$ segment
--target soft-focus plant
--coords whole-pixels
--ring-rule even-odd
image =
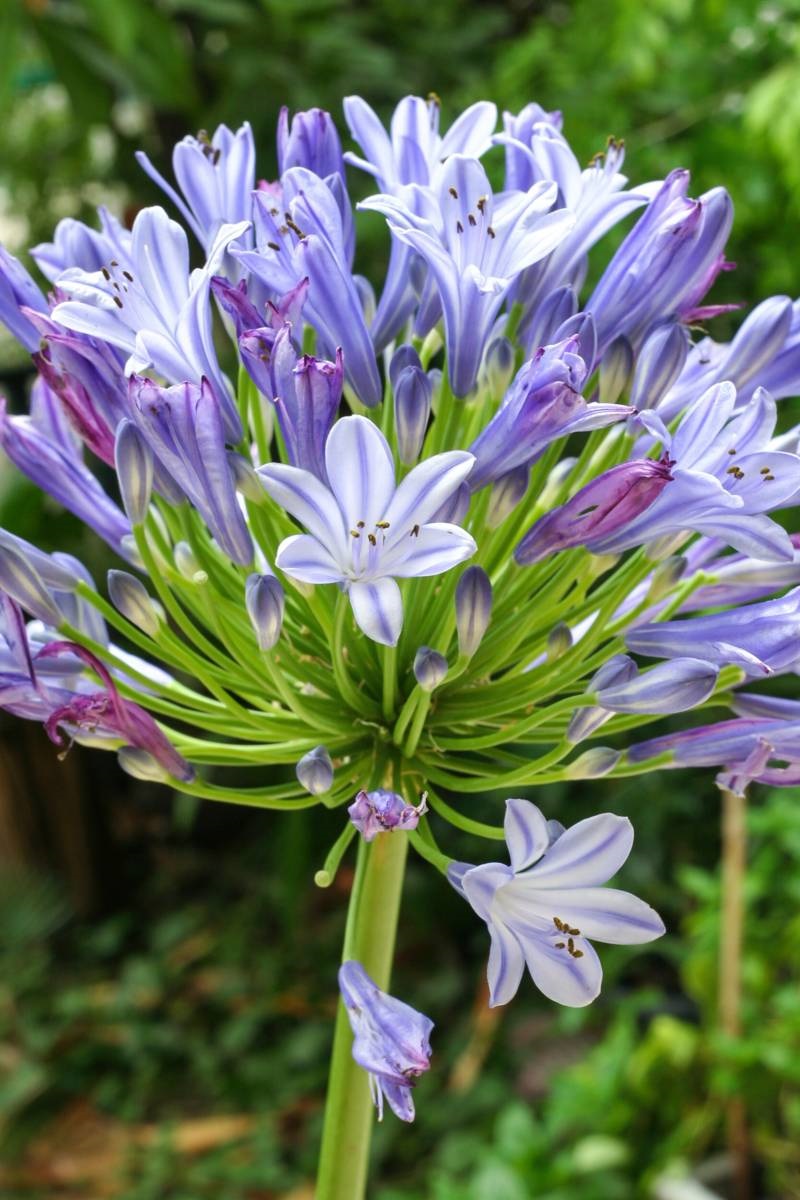
[[[487,927],[490,1005],[510,1002],[527,974],[550,1000],[585,1007],[601,990],[599,943],[645,944],[665,930],[646,901],[607,885],[631,853],[634,832],[628,819],[602,812],[565,827],[514,793],[559,781],[621,779],[681,766],[716,766],[720,786],[740,793],[752,780],[783,787],[800,780],[800,702],[758,690],[765,677],[797,668],[800,564],[793,539],[770,513],[790,507],[800,488],[796,429],[776,435],[777,401],[800,391],[798,308],[785,296],[762,301],[726,345],[697,328],[732,309],[713,295],[732,221],[732,201],[721,186],[692,199],[688,171],[629,188],[617,140],[581,170],[556,114],[532,103],[498,123],[495,105],[479,101],[442,129],[437,98],[401,100],[387,131],[360,97],[345,100],[345,118],[357,150],[344,153],[332,117],[319,109],[279,116],[277,181],[259,180],[250,126],[182,139],[168,175],[140,157],[189,230],[158,206],[141,209],[129,229],[103,208],[96,229],[67,218],[31,254],[53,289],[46,297],[21,262],[2,252],[0,317],[30,354],[38,373],[26,415],[0,414],[0,445],[21,472],[96,534],[119,559],[102,594],[84,565],[68,553],[45,553],[11,530],[0,531],[3,708],[40,723],[63,753],[73,740],[116,751],[124,770],[195,796],[297,813],[322,804],[341,813],[341,830],[315,880],[329,887],[353,840],[358,844],[345,936],[317,1198],[362,1196],[374,1104],[413,1120],[412,1089],[430,1065],[432,1019],[387,993],[408,846],[448,879]],[[386,219],[392,248],[382,282],[354,274],[356,225],[345,166],[367,173],[376,191],[356,207]],[[584,288],[590,250],[611,228],[634,213],[636,219],[593,288]],[[448,855],[447,824],[506,846],[465,864]],[[469,797],[490,791],[505,801],[494,824],[475,819]],[[638,732],[664,716],[695,712],[681,732]],[[482,158],[503,158],[506,184],[494,191]],[[278,767],[272,782],[251,786],[251,770]],[[225,367],[239,355],[235,386]]]

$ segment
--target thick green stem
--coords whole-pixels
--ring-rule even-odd
[[[352,1035],[346,1011],[340,999],[338,1006],[315,1200],[362,1200],[366,1189],[370,1140],[374,1116],[367,1074],[352,1058]],[[408,843],[405,833],[381,834],[370,845],[360,842],[342,960],[357,959],[382,990],[388,990]]]

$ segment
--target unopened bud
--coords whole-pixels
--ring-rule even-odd
[[[484,372],[490,394],[495,397],[501,397],[507,390],[514,375],[515,363],[515,348],[507,337],[500,337],[492,341],[487,349],[484,364]]]
[[[311,795],[320,795],[330,790],[333,780],[333,764],[327,749],[323,746],[318,746],[301,758],[296,766],[296,777],[301,784]]]
[[[149,636],[156,637],[162,620],[162,616],[141,581],[127,572],[119,570],[108,570],[107,581],[109,596],[116,609],[130,622]]]
[[[669,594],[685,573],[687,566],[687,559],[682,556],[673,556],[661,561],[653,573],[647,597],[650,601],[658,601]]]
[[[142,524],[147,514],[153,483],[154,464],[152,452],[135,425],[127,420],[123,420],[118,427],[115,446],[115,463],[123,505],[129,519],[134,526]]]
[[[389,380],[394,391],[401,373],[408,367],[415,367],[422,370],[422,363],[418,353],[412,345],[404,343],[397,348],[392,356],[389,367]]]
[[[254,467],[243,456],[228,450],[228,460],[233,478],[234,486],[239,493],[247,499],[254,503],[259,504],[266,503],[266,494]]]
[[[553,627],[548,636],[546,652],[547,660],[552,662],[563,656],[573,645],[573,638],[570,628],[564,622],[560,621]]]
[[[155,758],[146,751],[136,747],[124,746],[118,752],[117,757],[120,767],[129,775],[135,778],[149,782],[163,783],[170,778],[169,774],[158,762]]]
[[[648,335],[642,346],[637,359],[630,399],[631,404],[639,409],[653,409],[658,405],[680,374],[686,361],[689,345],[687,334],[683,326],[676,322],[656,326]]]
[[[202,569],[198,560],[190,545],[184,541],[179,541],[174,546],[173,555],[176,568],[183,577],[189,581],[194,581],[197,575]]]
[[[575,780],[601,778],[609,773],[617,764],[621,756],[619,751],[606,747],[596,747],[586,751],[566,767],[564,772],[566,779]]]
[[[481,567],[473,566],[465,570],[458,583],[455,596],[457,631],[460,655],[471,658],[478,649],[490,620],[492,603],[492,587],[487,574]]]
[[[399,459],[407,466],[415,463],[421,451],[427,429],[431,410],[432,384],[421,367],[407,366],[398,374],[394,390],[395,419]]]
[[[522,500],[528,488],[530,473],[528,465],[523,465],[502,476],[492,485],[486,520],[489,528],[497,528]]]
[[[58,627],[64,619],[51,594],[35,567],[18,550],[6,545],[0,547],[0,590],[6,592],[25,610],[48,625]]]
[[[577,337],[578,341],[575,352],[582,358],[586,366],[587,373],[591,373],[595,362],[597,351],[597,336],[595,320],[591,312],[578,312],[564,322],[555,332],[553,336],[554,343],[560,342],[571,337]]]
[[[442,683],[448,672],[448,663],[446,657],[426,645],[418,649],[414,660],[413,672],[417,682],[424,691],[431,692]]]
[[[629,385],[634,365],[634,356],[631,344],[624,335],[619,335],[610,345],[604,354],[599,369],[599,399],[601,403],[616,403]]]
[[[555,331],[577,312],[578,301],[574,289],[569,286],[562,286],[549,294],[539,303],[537,303],[529,315],[524,318],[520,326],[520,339],[530,352],[547,345],[553,344],[556,340]]]
[[[271,650],[278,642],[282,627],[285,603],[284,590],[278,579],[273,575],[251,574],[246,581],[245,600],[246,608],[258,642],[259,648],[264,651]]]

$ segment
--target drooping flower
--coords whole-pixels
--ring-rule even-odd
[[[382,1121],[384,1098],[399,1119],[408,1122],[413,1121],[415,1113],[412,1091],[418,1079],[430,1066],[430,1035],[434,1026],[430,1019],[407,1004],[380,990],[358,961],[348,959],[340,968],[338,978],[342,998],[354,1036],[352,1053],[355,1061],[369,1073],[371,1094],[378,1113],[378,1119]]]
[[[540,810],[528,800],[512,799],[506,801],[505,832],[511,865],[452,863],[447,878],[488,925],[491,940],[488,975],[491,1006],[506,1004],[517,992],[526,964],[536,986],[551,1000],[570,1006],[585,1006],[599,995],[603,970],[590,938],[618,945],[648,942],[664,933],[664,924],[652,908],[627,892],[599,886],[606,883],[628,858],[633,843],[633,830],[628,820],[608,813],[590,817],[565,830],[558,822],[546,821]]]
[[[347,810],[351,820],[366,842],[371,842],[379,833],[399,831],[408,831],[416,829],[421,815],[427,811],[426,798],[424,793],[419,804],[415,806],[407,804],[401,795],[385,789],[379,789],[369,792],[361,790]]]
[[[328,488],[307,471],[284,464],[267,464],[258,470],[267,492],[310,531],[286,538],[277,549],[276,566],[287,574],[306,583],[338,583],[347,591],[357,624],[370,638],[387,645],[395,645],[402,629],[402,601],[396,578],[441,574],[471,556],[477,548],[471,536],[456,525],[431,521],[433,516],[458,488],[471,469],[473,457],[466,452],[452,451],[424,460],[396,487],[392,453],[383,435],[372,422],[358,415],[337,420],[328,438],[325,453]]]
[[[454,153],[442,167],[435,197],[431,192],[425,216],[416,211],[414,185],[409,190],[409,197],[383,194],[370,197],[359,207],[384,213],[393,235],[416,251],[426,262],[436,282],[444,319],[450,382],[456,396],[466,396],[475,386],[480,364],[496,318],[515,278],[526,267],[548,255],[572,229],[575,217],[565,210],[551,211],[556,198],[555,183],[539,183],[525,193],[505,194],[495,200],[485,170],[477,159]]]

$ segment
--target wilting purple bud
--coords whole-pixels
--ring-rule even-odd
[[[686,361],[689,345],[686,331],[682,325],[673,322],[658,325],[647,335],[637,358],[630,399],[631,404],[638,409],[654,409],[666,394],[680,374]]]
[[[152,490],[154,468],[152,451],[132,421],[123,420],[117,430],[115,445],[115,464],[123,506],[132,526],[141,525],[146,518]]]
[[[31,354],[39,348],[40,336],[35,326],[21,310],[25,308],[46,313],[48,308],[45,298],[30,275],[16,258],[0,245],[0,322]]]
[[[601,403],[616,403],[628,385],[633,371],[634,359],[633,350],[627,338],[620,334],[611,344],[601,360],[599,371],[599,399]]]
[[[278,168],[281,175],[291,167],[305,167],[322,178],[336,174],[344,177],[344,165],[340,139],[334,123],[329,113],[319,108],[298,112],[290,120],[288,107],[283,106],[280,111],[277,133]]]
[[[347,810],[351,820],[366,842],[371,842],[379,833],[398,831],[410,831],[417,828],[420,816],[427,811],[426,795],[422,796],[418,806],[407,805],[401,796],[391,791],[379,789],[371,792],[360,791]]]
[[[53,597],[36,569],[23,553],[17,548],[5,544],[0,546],[0,590],[7,593],[23,608],[46,624],[57,628],[62,623],[63,617]]]
[[[492,341],[487,349],[484,361],[484,372],[491,395],[496,396],[502,395],[508,388],[514,375],[515,361],[515,350],[513,345],[507,337],[500,337]]]
[[[321,795],[328,791],[332,785],[334,772],[332,760],[326,748],[320,745],[302,757],[296,765],[296,777],[301,784],[311,795]]]
[[[555,661],[569,651],[574,643],[572,633],[568,625],[560,620],[551,630],[547,637],[546,648],[546,657],[548,662]]]
[[[563,324],[577,313],[578,301],[574,289],[569,286],[563,286],[552,292],[526,315],[520,325],[519,334],[521,343],[532,353],[544,346],[553,344],[556,340],[555,333]]]
[[[399,346],[392,356],[389,368],[389,376],[392,389],[395,390],[401,373],[408,367],[413,367],[423,370],[422,363],[418,353],[412,345],[406,343]]]
[[[278,642],[282,627],[285,603],[284,590],[278,579],[272,575],[251,574],[247,579],[245,593],[245,601],[247,612],[256,635],[259,647],[263,651],[270,651]]]
[[[501,477],[492,484],[486,519],[488,527],[492,529],[497,528],[521,501],[527,492],[530,476],[530,468],[525,465],[514,469]]]
[[[410,1006],[380,990],[357,960],[349,960],[341,966],[338,977],[341,994],[354,1036],[352,1053],[355,1061],[369,1073],[371,1093],[378,1112],[378,1119],[382,1119],[384,1097],[399,1119],[410,1123],[415,1114],[412,1092],[417,1080],[430,1066],[430,1035],[434,1022]]]
[[[471,566],[466,569],[459,580],[455,596],[458,643],[461,656],[472,658],[478,648],[490,621],[492,602],[492,588],[488,575],[480,566]]]
[[[109,570],[107,577],[107,584],[110,599],[119,612],[129,621],[151,637],[156,637],[162,622],[160,614],[148,592],[140,580],[127,572],[119,570]]]
[[[416,653],[413,665],[413,672],[417,682],[424,691],[431,692],[442,683],[448,672],[448,663],[446,657],[429,647],[421,646]]]
[[[426,433],[431,410],[432,388],[431,382],[423,370],[414,366],[408,366],[400,372],[394,388],[395,418],[399,458],[405,465],[413,465],[420,454]]]
[[[515,552],[515,560],[522,565],[528,565],[566,548],[585,545],[591,550],[594,542],[621,529],[651,505],[672,477],[668,463],[649,460],[634,460],[612,468],[594,479],[563,505],[546,514],[536,522],[521,541]]]

